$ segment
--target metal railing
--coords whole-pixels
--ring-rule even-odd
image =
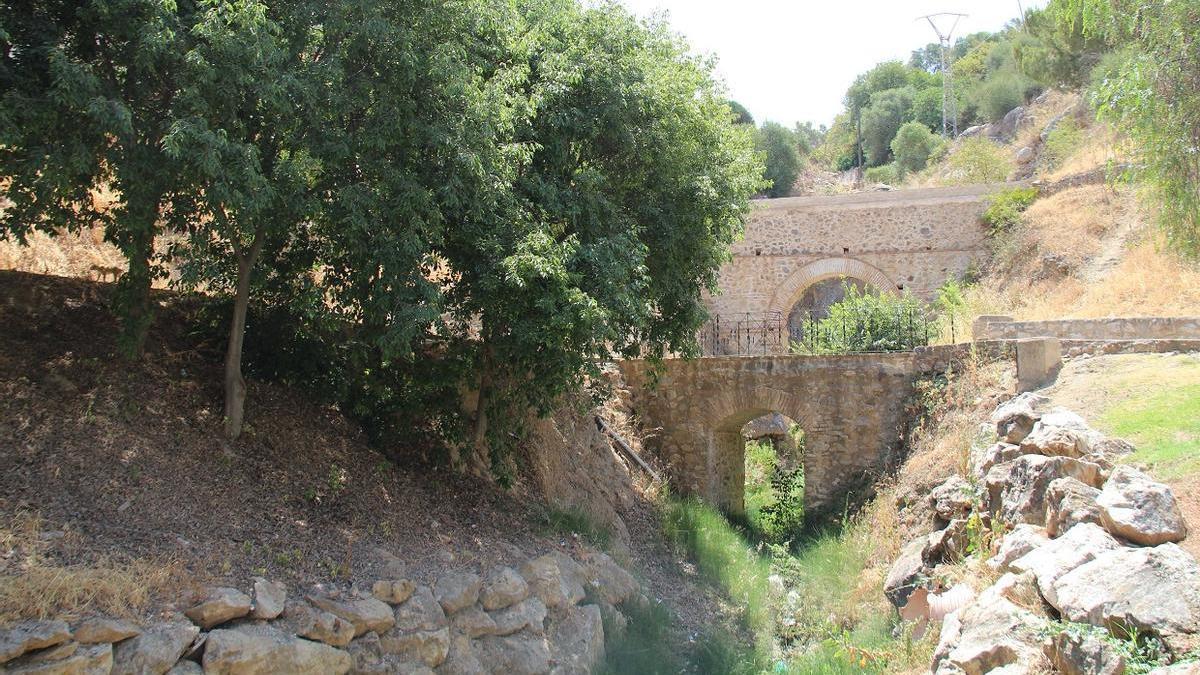
[[[787,352],[788,346],[788,333],[784,318],[780,312],[774,311],[761,314],[714,315],[701,329],[699,339],[703,355],[708,356],[737,355],[754,355]]]
[[[796,353],[820,354],[825,353],[861,353],[905,351],[927,345],[938,336],[940,329],[938,319],[929,312],[920,308],[908,307],[886,313],[874,312],[851,313],[841,312],[835,317],[816,316],[809,312],[802,321],[791,323],[789,334],[789,351]],[[951,331],[954,331],[952,315],[950,321]]]

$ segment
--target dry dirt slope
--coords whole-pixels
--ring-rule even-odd
[[[250,382],[248,430],[235,445],[220,437],[220,350],[189,333],[190,301],[163,292],[157,297],[163,305],[143,362],[131,365],[113,359],[113,320],[105,307],[109,286],[80,280],[0,271],[0,620],[47,609],[53,598],[34,606],[29,597],[33,566],[175,571],[145,581],[163,586],[163,601],[180,594],[179,579],[247,587],[250,575],[263,575],[297,587],[370,581],[403,564],[409,577],[424,583],[450,569],[484,571],[496,564],[515,564],[551,549],[570,551],[583,543],[571,533],[547,528],[539,481],[526,475],[512,492],[425,465],[395,466],[366,444],[358,430],[331,407],[316,404],[297,391],[268,383]],[[689,583],[660,539],[653,506],[636,497],[617,506],[628,525],[633,569],[694,628],[710,619],[715,603]]]

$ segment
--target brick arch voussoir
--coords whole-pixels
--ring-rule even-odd
[[[831,278],[846,277],[861,280],[881,291],[893,294],[897,292],[897,286],[882,270],[863,261],[851,258],[826,258],[808,264],[792,273],[774,292],[768,307],[770,311],[777,312],[786,317],[808,288],[817,283]]]

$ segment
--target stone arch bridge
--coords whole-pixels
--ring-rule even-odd
[[[915,381],[920,374],[941,371],[956,353],[954,346],[922,348],[913,352],[824,356],[777,355],[666,359],[653,387],[649,362],[636,360],[618,362],[633,397],[633,407],[648,432],[647,445],[668,463],[675,488],[684,494],[699,496],[730,513],[744,511],[744,442],[740,430],[748,421],[776,411],[791,418],[805,430],[806,443],[804,458],[806,512],[819,518],[846,507],[846,499],[897,464],[905,411]]]
[[[796,311],[813,304],[826,306],[840,296],[840,281],[843,277],[884,292],[910,292],[921,299],[931,300],[948,277],[961,275],[975,262],[981,261],[988,253],[987,233],[981,219],[989,195],[1008,186],[1003,184],[759,200],[748,218],[744,239],[731,247],[732,259],[720,269],[719,292],[705,299],[716,326],[730,327],[740,321],[770,320],[795,327]],[[788,340],[778,340],[767,352],[786,352]],[[715,346],[709,354],[731,353]],[[720,340],[709,339],[706,343],[718,346]]]

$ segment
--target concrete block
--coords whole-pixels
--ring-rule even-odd
[[[1046,337],[1017,340],[1017,387],[1018,393],[1034,390],[1052,382],[1062,367],[1062,351],[1059,339]]]

